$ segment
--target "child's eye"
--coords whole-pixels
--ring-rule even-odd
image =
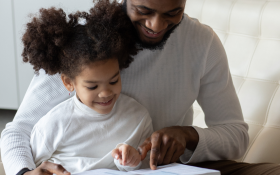
[[[119,81],[117,80],[114,82],[110,82],[111,85],[113,85],[117,83]]]
[[[99,86],[94,86],[96,87],[86,87],[90,90],[94,90]]]

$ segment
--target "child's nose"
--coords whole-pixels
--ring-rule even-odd
[[[107,89],[102,91],[98,94],[99,98],[105,98],[110,96],[114,94],[113,93],[110,89]]]

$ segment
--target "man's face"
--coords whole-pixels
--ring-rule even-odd
[[[137,31],[141,46],[145,48],[152,49],[162,49],[166,41],[175,28],[179,25],[183,17],[186,0],[124,0],[124,9],[126,6],[126,10],[128,15]]]

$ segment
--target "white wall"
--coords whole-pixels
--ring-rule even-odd
[[[18,99],[17,76],[17,70],[15,53],[14,30],[13,23],[12,4],[12,0],[0,0],[0,22],[1,26],[0,31],[0,108],[12,109],[16,109],[18,106]]]
[[[22,34],[23,34],[25,29],[25,25],[29,20],[28,15],[31,13],[36,13],[41,8],[47,8],[53,6],[63,8],[66,13],[76,12],[77,10],[82,11],[88,11],[93,5],[92,0],[0,0],[0,25],[1,23],[0,32],[0,108],[5,109],[17,109],[19,106],[24,96],[30,82],[34,74],[32,67],[28,63],[23,63],[21,55],[23,47],[21,41]]]

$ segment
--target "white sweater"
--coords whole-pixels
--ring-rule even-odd
[[[153,129],[157,130],[164,127],[177,125],[181,126],[192,125],[193,117],[192,103],[197,99],[205,114],[205,121],[209,128],[205,129],[194,126],[199,135],[199,141],[195,151],[191,152],[186,149],[185,154],[181,156],[181,161],[193,163],[211,160],[232,159],[236,159],[244,154],[247,148],[249,139],[248,132],[248,126],[244,121],[239,101],[234,88],[229,70],[226,53],[219,39],[210,27],[202,24],[186,15],[181,23],[168,40],[163,50],[152,51],[148,50],[144,50],[138,53],[131,65],[121,73],[123,86],[122,93],[134,98],[144,106],[148,110],[153,122]],[[33,161],[29,142],[31,130],[38,120],[59,103],[69,98],[68,93],[62,83],[59,75],[49,76],[44,73],[44,71],[40,71],[40,75],[34,77],[27,91],[13,122],[7,124],[5,129],[2,133],[1,152],[5,170],[8,175],[14,175],[19,172],[22,168],[30,168],[35,166]]]
[[[94,169],[106,168],[115,169],[126,170],[127,166],[120,165],[118,161],[114,165],[114,159],[111,155],[111,151],[120,144],[127,144],[137,149],[144,140],[152,134],[153,130],[152,125],[152,121],[147,110],[141,105],[133,99],[125,95],[121,94],[119,97],[112,110],[109,114],[100,114],[80,102],[75,95],[75,96],[61,103],[55,107],[37,122],[32,131],[30,142],[32,153],[36,166],[39,166],[42,162],[47,160],[54,163],[60,164],[68,171],[72,173],[78,173]],[[140,165],[136,167],[131,167],[126,171],[139,169]],[[148,165],[147,161],[144,165]]]

